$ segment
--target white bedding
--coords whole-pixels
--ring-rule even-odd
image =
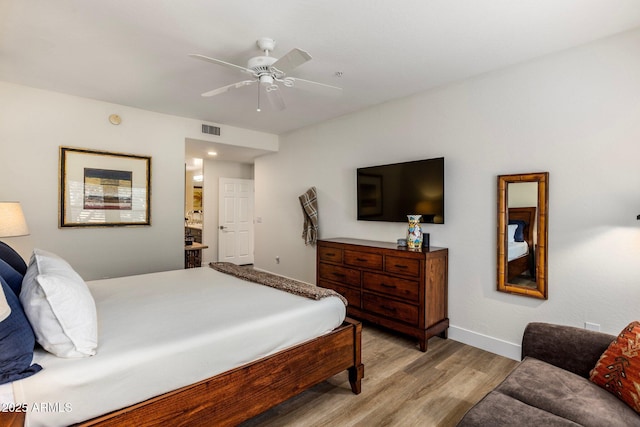
[[[508,262],[521,257],[528,254],[528,244],[525,242],[508,242]]]
[[[67,425],[97,416],[199,381],[333,330],[343,322],[346,312],[344,304],[336,297],[325,298],[317,301],[293,295],[265,286],[244,281],[206,267],[87,282],[97,305],[99,336],[98,355],[82,359],[63,359],[39,350],[33,360],[45,368],[34,376],[12,383],[15,402],[28,404],[27,423],[29,427]]]

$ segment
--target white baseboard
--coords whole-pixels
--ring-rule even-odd
[[[521,361],[521,345],[512,343],[472,331],[455,326],[449,326],[447,334],[448,338],[474,347],[518,361]]]

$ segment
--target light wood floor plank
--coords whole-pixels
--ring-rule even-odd
[[[427,353],[420,352],[415,341],[365,324],[363,331],[362,361],[365,365],[365,377],[362,383],[362,393],[357,396],[351,393],[346,373],[342,373],[326,381],[243,424],[242,427],[306,426],[399,426],[444,427],[455,426],[467,410],[504,379],[518,362],[454,341],[434,337],[429,340]]]

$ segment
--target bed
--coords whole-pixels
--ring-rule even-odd
[[[516,238],[508,237],[508,282],[527,271],[531,272],[531,277],[535,279],[534,256],[535,256],[534,235],[536,216],[536,207],[508,208],[508,220],[509,227],[517,226]]]
[[[95,303],[99,328],[97,353],[93,356],[78,358],[60,358],[42,349],[36,349],[33,361],[45,368],[36,374],[10,383],[14,401],[28,410],[26,416],[16,404],[16,411],[0,413],[0,424],[35,426],[62,425],[104,426],[137,425],[219,425],[236,425],[343,371],[347,370],[352,392],[359,395],[364,371],[360,356],[361,324],[345,317],[346,310],[340,297],[332,296],[314,300],[237,278],[206,267],[86,282]]]

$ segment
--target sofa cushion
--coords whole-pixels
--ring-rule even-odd
[[[590,374],[590,380],[623,401],[638,413],[640,413],[640,322],[636,321],[626,326],[602,355]]]
[[[599,427],[604,426],[612,427],[617,426],[623,427],[640,426],[640,417],[625,404],[614,396],[583,377],[534,358],[526,358],[495,390],[528,405],[585,426]]]
[[[532,322],[527,325],[524,332],[522,344],[522,359],[529,356],[577,374],[587,379],[591,371],[602,354],[616,337],[600,332],[592,331],[581,328],[538,322]]]
[[[580,425],[535,407],[528,405],[513,398],[497,391],[492,391],[470,410],[457,425],[457,427],[473,427],[482,426],[501,427],[524,426],[532,426],[535,419],[535,426],[556,427],[563,427],[567,426],[576,427]]]

